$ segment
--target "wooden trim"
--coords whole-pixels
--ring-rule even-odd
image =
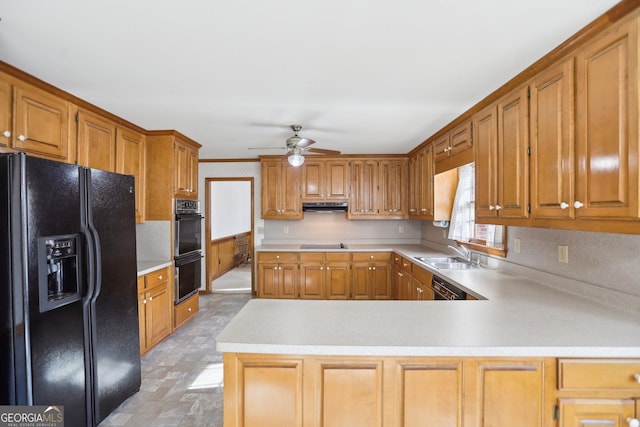
[[[147,136],[172,136],[182,140],[187,143],[199,149],[202,145],[178,131],[174,130],[150,130],[145,132]]]
[[[199,163],[223,163],[230,162],[228,163],[235,162],[258,162],[261,160],[258,158],[245,158],[223,159],[207,158],[203,159],[199,159]]]

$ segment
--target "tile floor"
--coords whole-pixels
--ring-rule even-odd
[[[200,296],[200,311],[196,317],[155,347],[142,357],[142,381],[141,390],[125,402],[100,424],[100,427],[120,426],[131,427],[161,426],[222,427],[223,421],[222,355],[215,351],[215,338],[236,313],[250,300],[251,295],[246,293],[236,294],[214,294]]]

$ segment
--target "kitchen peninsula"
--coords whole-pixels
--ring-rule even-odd
[[[607,306],[553,288],[522,270],[504,266],[467,270],[431,270],[486,300],[468,301],[324,301],[257,299],[250,302],[217,338],[217,349],[224,353],[225,377],[225,427],[263,425],[266,418],[274,425],[356,425],[387,426],[414,425],[428,414],[434,425],[492,425],[490,421],[519,419],[524,426],[569,426],[573,412],[598,410],[621,421],[638,416],[636,407],[640,394],[640,324],[637,313]],[[379,248],[406,257],[442,255],[422,246]],[[594,398],[608,409],[594,408]]]

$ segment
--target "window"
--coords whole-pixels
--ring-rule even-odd
[[[453,206],[448,238],[455,241],[460,245],[476,251],[502,256],[506,256],[506,235],[504,226],[488,224],[475,224],[475,176],[474,163],[458,167],[458,183]]]

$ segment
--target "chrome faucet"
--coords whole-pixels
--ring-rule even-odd
[[[455,251],[458,255],[460,255],[470,263],[472,262],[472,252],[465,248],[461,246],[462,247],[455,247],[451,245],[448,245],[448,247]]]

